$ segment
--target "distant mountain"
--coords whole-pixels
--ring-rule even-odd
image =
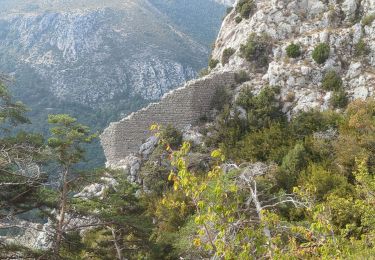
[[[213,1],[191,0],[168,1],[164,0],[107,0],[103,1],[93,0],[0,0],[0,70],[13,75],[16,79],[13,90],[16,96],[33,109],[30,114],[38,131],[45,123],[47,113],[69,113],[95,128],[100,129],[108,123],[143,106],[153,100],[157,100],[166,92],[180,85],[187,80],[193,78],[201,68],[206,66],[211,44],[217,35],[226,7]]]

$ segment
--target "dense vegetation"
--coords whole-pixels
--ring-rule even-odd
[[[340,111],[308,111],[295,115],[290,121],[282,111],[278,97],[279,87],[267,86],[257,95],[247,86],[233,99],[232,87],[218,91],[213,106],[218,113],[207,126],[203,124],[201,130],[205,141],[199,145],[183,141],[181,132],[170,126],[152,126],[151,130],[159,137],[160,143],[141,168],[142,187],[129,183],[121,171],[99,170],[80,172],[73,167],[85,158],[84,144],[92,142],[95,137],[88,128],[67,115],[50,115],[51,136],[46,142],[41,135],[20,132],[14,136],[10,130],[16,125],[28,123],[25,106],[12,100],[3,83],[0,90],[2,107],[0,113],[3,135],[1,140],[0,193],[2,233],[16,227],[11,219],[23,218],[25,213],[36,210],[43,220],[49,218],[51,250],[32,250],[17,244],[1,243],[0,256],[18,258],[24,257],[46,259],[189,259],[213,258],[222,259],[310,259],[333,258],[370,259],[375,253],[375,207],[375,103],[374,99],[354,101]],[[87,197],[73,196],[93,182],[105,186],[100,196]],[[52,165],[59,176],[51,182],[43,172],[43,165]],[[333,76],[328,78],[336,92],[342,88],[335,88],[339,80]],[[239,81],[245,80],[246,72],[239,72]]]

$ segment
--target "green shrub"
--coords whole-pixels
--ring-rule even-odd
[[[312,57],[316,63],[317,62],[318,64],[322,64],[328,59],[330,52],[330,48],[328,44],[326,43],[321,43],[317,45],[312,53]]]
[[[270,39],[268,36],[264,35],[259,36],[253,33],[249,37],[245,45],[241,45],[240,50],[241,57],[246,59],[247,61],[251,62],[255,62],[258,66],[263,67],[268,65],[268,57],[272,50],[272,47],[270,43]]]
[[[253,0],[240,0],[237,5],[236,7],[236,11],[239,13],[242,18],[247,19],[249,18],[251,13],[253,12],[255,8],[255,4]]]
[[[222,59],[221,61],[222,65],[224,65],[228,63],[229,62],[229,58],[235,53],[235,50],[232,48],[227,48],[225,49],[224,50],[222,55]]]
[[[341,77],[333,70],[329,70],[325,75],[322,82],[322,88],[327,91],[337,91],[341,89],[343,84]]]
[[[249,80],[250,79],[247,72],[243,70],[242,70],[237,73],[235,73],[235,82],[239,84],[240,84]]]
[[[237,16],[235,19],[235,21],[238,25],[242,20],[242,17],[241,16]]]
[[[369,54],[370,53],[370,49],[368,47],[366,43],[363,39],[359,39],[361,40],[355,45],[355,56],[359,57],[361,56],[365,56]]]
[[[235,156],[239,159],[246,161],[264,161],[280,162],[284,156],[284,154],[288,151],[289,145],[286,129],[280,124],[272,124],[268,127],[259,129],[259,131],[253,131],[247,134],[239,143],[234,151]]]
[[[375,19],[375,13],[371,14],[370,14],[366,16],[362,19],[362,25],[364,26],[368,26],[372,24],[372,23]]]
[[[300,45],[299,45],[292,43],[286,48],[286,50],[288,57],[292,58],[296,58],[300,56],[301,54],[301,52]]]
[[[348,102],[348,98],[346,92],[343,90],[341,89],[337,91],[334,91],[331,97],[330,102],[331,106],[335,108],[344,108],[347,106]]]
[[[210,59],[209,63],[209,67],[210,69],[214,69],[217,65],[219,62],[219,60],[215,59]]]

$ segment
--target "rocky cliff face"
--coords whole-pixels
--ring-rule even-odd
[[[225,49],[233,48],[236,52],[230,57],[228,63],[224,65],[219,64],[214,71],[235,71],[244,70],[248,72],[251,80],[243,84],[252,88],[256,91],[266,85],[281,86],[281,99],[285,102],[284,111],[291,113],[312,108],[325,109],[329,107],[329,102],[332,92],[322,89],[322,82],[326,72],[333,70],[342,78],[344,89],[351,98],[365,98],[374,95],[375,69],[375,46],[374,37],[375,23],[365,23],[366,19],[370,19],[375,11],[375,2],[371,0],[320,1],[316,0],[293,1],[287,0],[275,0],[271,1],[254,1],[254,8],[249,18],[238,23],[235,18],[240,15],[234,9],[225,19],[213,51],[213,58],[221,61]],[[259,71],[256,62],[249,62],[242,58],[240,49],[246,42],[251,32],[260,35],[267,35],[272,49],[268,58],[268,65]],[[319,64],[313,60],[312,55],[313,49],[320,43],[326,43],[329,47],[329,57],[323,64]],[[301,49],[301,55],[297,58],[288,57],[286,49],[292,43],[299,45]],[[358,55],[358,48],[365,48],[365,55]]]
[[[250,88],[252,92],[256,94],[265,86],[279,86],[281,90],[279,98],[283,105],[283,111],[290,116],[301,110],[332,108],[332,96],[336,95],[336,90],[325,87],[323,83],[327,75],[333,74],[338,83],[342,95],[349,99],[364,98],[374,96],[375,70],[375,2],[371,0],[355,0],[335,1],[305,0],[301,1],[289,0],[255,1],[246,0],[241,2],[247,2],[252,6],[248,16],[242,14],[238,8],[233,9],[225,19],[212,53],[212,60],[219,63],[215,68],[211,69],[206,85],[193,90],[192,95],[186,95],[186,102],[194,102],[197,96],[204,92],[204,87],[211,88],[210,82],[216,82],[220,76],[226,73],[245,75],[242,80],[233,83],[234,97],[244,88]],[[118,167],[122,157],[126,163],[126,157],[131,153],[138,154],[142,157],[136,148],[145,136],[131,140],[126,139],[129,131],[135,131],[134,126],[141,125],[142,118],[130,117],[112,125],[102,134],[102,139],[109,166]],[[159,111],[155,121],[165,124],[171,123],[184,131],[183,124],[186,117],[175,108],[171,111],[164,107],[165,111]],[[327,47],[326,56],[323,62],[312,58],[317,46],[322,44]],[[298,46],[298,55],[288,54],[287,48],[292,44]],[[144,118],[152,117],[154,111],[150,107],[142,111]],[[180,99],[178,93],[172,93],[165,98],[169,102]],[[163,107],[164,98],[161,102],[153,107]],[[211,102],[213,95],[206,99],[207,104]],[[172,119],[168,120],[170,114],[174,115]],[[115,145],[121,143],[121,148]],[[137,129],[138,132],[147,130]],[[189,120],[192,125],[194,120]],[[189,84],[184,88],[189,88]]]
[[[37,75],[50,83],[49,90],[59,98],[94,106],[99,102],[104,102],[110,100],[127,92],[140,95],[146,99],[157,99],[167,90],[193,77],[198,69],[203,66],[204,61],[198,57],[207,55],[207,47],[175,28],[165,17],[159,18],[159,13],[146,1],[135,1],[117,6],[109,4],[103,7],[82,9],[74,8],[68,11],[53,10],[49,11],[39,8],[31,11],[11,13],[1,19],[1,26],[0,49],[3,54],[7,53],[20,63],[28,66],[34,70]]]

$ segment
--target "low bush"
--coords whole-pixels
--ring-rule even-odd
[[[238,25],[242,20],[242,17],[241,16],[237,16],[235,19],[235,21]]]
[[[301,52],[300,45],[299,45],[292,43],[286,48],[287,56],[290,58],[296,58],[300,56],[301,54]]]
[[[247,61],[251,62],[255,62],[257,66],[264,67],[268,65],[268,57],[272,50],[272,46],[270,42],[270,38],[266,35],[257,35],[253,33],[249,37],[246,43],[247,44],[241,45],[240,50],[241,57],[246,59]]]
[[[318,64],[322,64],[329,58],[330,50],[330,46],[326,43],[321,43],[317,45],[312,53],[312,57],[316,63],[317,62]]]
[[[333,70],[329,70],[325,75],[322,82],[322,88],[327,91],[337,91],[341,90],[343,83],[341,77]]]
[[[235,53],[235,49],[231,48],[227,48],[225,49],[224,50],[222,56],[222,58],[221,62],[223,66],[224,65],[228,63],[229,62],[229,58]]]

